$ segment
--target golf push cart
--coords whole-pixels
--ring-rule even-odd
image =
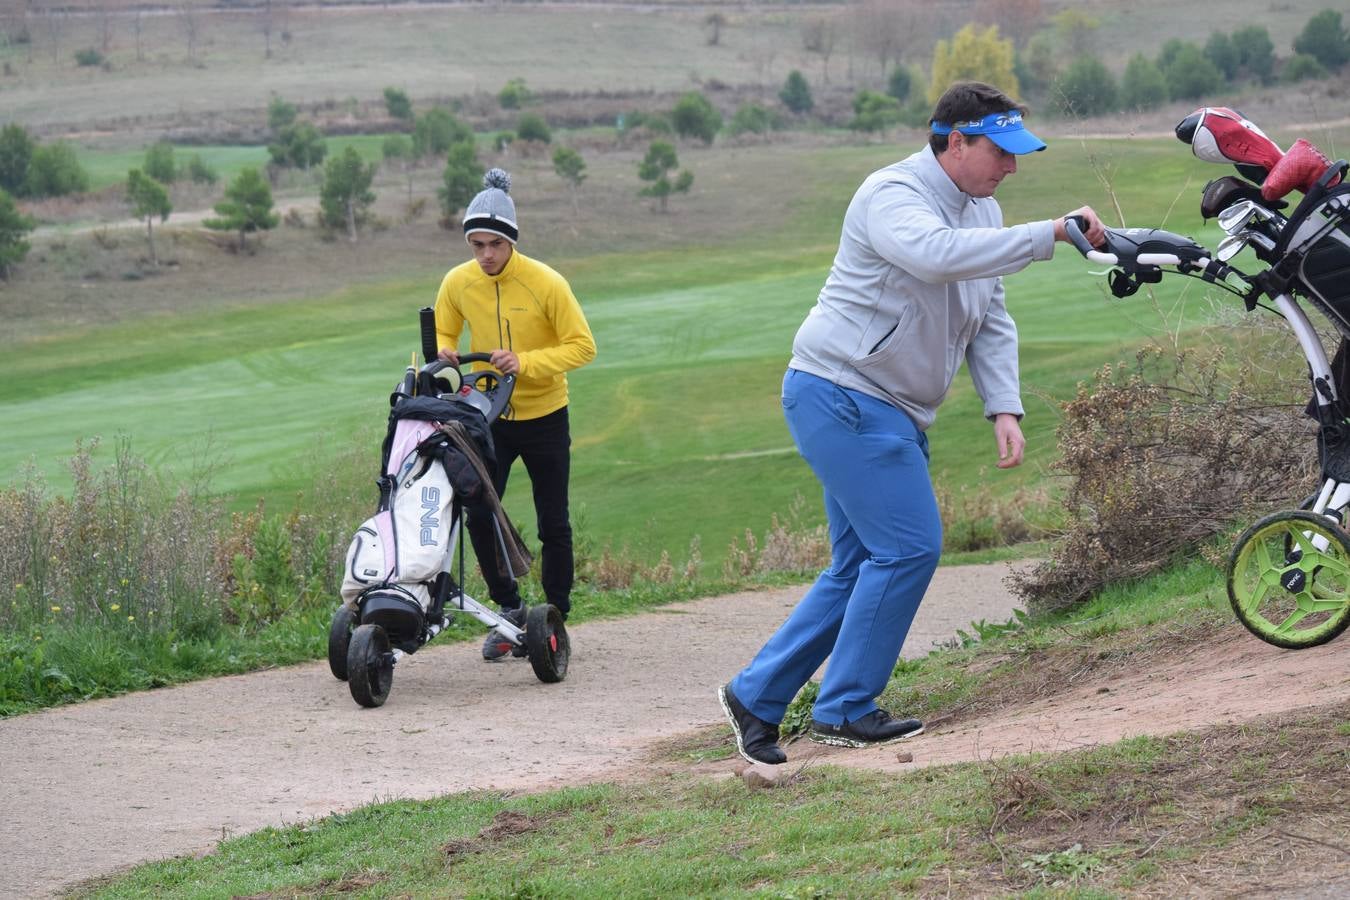
[[[489,425],[507,410],[516,377],[485,369],[466,373],[437,358],[434,312],[426,307],[420,311],[424,366],[410,365],[390,397],[391,411],[383,447],[377,511],[358,528],[346,556],[341,605],[333,612],[328,637],[328,663],[333,676],[348,683],[354,701],[365,707],[382,706],[391,690],[394,666],[446,629],[454,613],[464,613],[501,634],[517,656],[527,656],[538,679],[548,684],[564,680],[571,646],[560,611],[548,603],[527,608],[523,628],[467,595],[463,590],[464,554],[462,537],[466,509],[478,505],[492,520],[497,540],[497,564],[516,578],[528,571],[529,559],[499,504],[490,473],[495,458]],[[486,353],[461,354],[460,364],[491,361]]]
[[[1164,272],[1195,277],[1242,298],[1249,312],[1259,305],[1286,320],[1307,360],[1312,390],[1309,412],[1317,419],[1322,486],[1297,509],[1276,512],[1257,521],[1238,538],[1228,561],[1227,586],[1231,607],[1244,626],[1260,639],[1284,648],[1308,648],[1332,640],[1350,625],[1350,536],[1345,527],[1350,500],[1350,186],[1343,182],[1350,164],[1343,160],[1333,163],[1302,138],[1285,153],[1242,115],[1228,108],[1202,108],[1181,121],[1175,132],[1202,160],[1234,164],[1243,178],[1228,175],[1209,182],[1203,190],[1200,209],[1205,219],[1216,218],[1226,235],[1213,253],[1187,237],[1157,229],[1107,229],[1105,246],[1096,249],[1083,237],[1084,222],[1071,217],[1065,230],[1085,258],[1113,267],[1107,281],[1114,296],[1129,297],[1143,284],[1160,282]],[[1302,304],[1309,304],[1337,329],[1342,341],[1331,363]],[[1266,268],[1250,275],[1228,262],[1247,247]],[[1287,216],[1283,197],[1297,188],[1303,198]]]

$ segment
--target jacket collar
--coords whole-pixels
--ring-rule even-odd
[[[488,275],[484,273],[484,277],[493,282],[499,282],[510,279],[515,277],[521,265],[520,260],[522,255],[518,249],[513,246],[511,257],[501,271],[495,275]]]
[[[955,220],[972,201],[972,197],[960,189],[942,167],[930,146],[926,146],[914,156],[916,172],[930,192],[931,197],[942,210],[948,213]]]

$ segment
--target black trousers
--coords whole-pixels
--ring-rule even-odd
[[[568,486],[570,470],[570,432],[567,406],[540,418],[520,421],[498,420],[491,425],[497,462],[494,484],[499,496],[504,497],[511,469],[517,458],[523,462],[532,486],[537,532],[541,547],[541,581],[547,602],[555,606],[566,616],[570,610],[570,593],[574,578],[573,540],[568,508]],[[498,554],[495,531],[490,516],[470,510],[468,530],[491,599],[504,608],[519,607],[522,602],[514,579],[500,576],[493,562]]]

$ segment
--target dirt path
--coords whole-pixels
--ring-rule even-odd
[[[534,790],[649,771],[652,743],[721,721],[713,688],[743,664],[798,599],[801,588],[740,594],[669,607],[637,617],[573,627],[574,661],[566,683],[544,687],[524,662],[482,664],[476,644],[432,646],[399,666],[389,702],[381,710],[361,710],[322,662],[99,701],[0,721],[0,768],[11,788],[0,824],[0,896],[33,897],[141,861],[208,849],[223,836],[304,820],[374,801],[478,789]],[[789,748],[793,762],[822,757],[841,764],[900,769],[1018,752],[1065,749],[1141,733],[1158,733],[1345,698],[1350,692],[1350,638],[1303,653],[1285,653],[1248,638],[1174,658],[1165,667],[1104,685],[1091,684],[974,726],[937,731],[909,744],[916,762],[900,765],[891,751],[826,752],[805,742]],[[1002,583],[1006,565],[942,567],[905,647],[906,656],[917,656],[975,619],[1007,619],[1014,604]],[[734,761],[705,766],[708,772],[732,771]]]

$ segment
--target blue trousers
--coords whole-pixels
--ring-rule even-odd
[[[855,721],[877,709],[875,699],[886,685],[939,558],[942,540],[941,523],[929,475],[927,439],[908,415],[885,402],[790,368],[783,381],[782,404],[790,433],[797,448],[823,486],[833,559],[776,633],[731,683],[732,692],[754,715],[770,723],[780,723],[790,701],[824,661],[830,658],[812,716],[828,725]]]

